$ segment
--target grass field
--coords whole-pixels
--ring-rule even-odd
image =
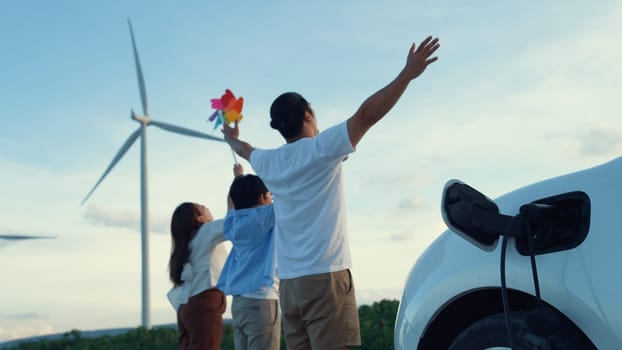
[[[7,350],[106,350],[110,349],[121,350],[168,350],[177,349],[177,331],[175,323],[153,327],[150,331],[143,328],[124,328],[90,331],[73,330],[65,333],[11,341],[0,344],[0,349]],[[382,350],[393,348],[393,331],[399,302],[395,300],[382,300],[371,305],[364,305],[359,307],[362,346],[357,349]],[[233,350],[233,334],[229,319],[225,326],[221,350]],[[281,343],[281,349],[286,349],[283,337]]]

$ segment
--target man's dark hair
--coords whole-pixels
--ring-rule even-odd
[[[271,120],[270,125],[272,128],[278,130],[285,139],[288,140],[299,135],[302,130],[305,112],[311,111],[308,103],[304,97],[295,92],[288,92],[282,94],[275,99],[271,106],[270,111]]]
[[[235,178],[230,187],[229,193],[234,205],[235,209],[242,209],[254,207],[258,204],[260,196],[268,192],[269,192],[263,181],[258,176],[250,174],[240,176]]]

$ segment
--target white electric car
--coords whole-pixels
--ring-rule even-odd
[[[431,244],[416,262],[407,279],[396,320],[394,342],[396,350],[533,349],[622,349],[622,276],[618,269],[622,266],[622,157],[599,166],[536,183],[511,192],[492,201],[468,185],[452,179],[445,187],[441,207],[443,218],[449,228]]]

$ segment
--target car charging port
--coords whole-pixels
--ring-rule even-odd
[[[541,299],[535,256],[576,248],[586,239],[589,230],[591,205],[587,194],[579,190],[541,199],[522,205],[517,215],[513,216],[501,214],[495,202],[473,188],[457,180],[451,180],[445,187],[442,204],[443,219],[452,230],[470,242],[486,251],[493,251],[495,242],[502,236],[500,266],[501,289],[504,313],[510,348],[515,349],[514,332],[510,316],[510,311],[506,282],[506,255],[509,237],[515,238],[516,250],[522,255],[530,258],[537,304],[532,313],[544,312],[545,307]],[[518,332],[526,331],[522,325]]]

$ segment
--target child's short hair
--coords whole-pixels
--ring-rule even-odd
[[[258,203],[260,196],[268,192],[269,192],[263,181],[258,176],[250,174],[240,176],[235,178],[230,187],[229,193],[233,202],[235,209],[241,209],[250,208],[256,206]]]

